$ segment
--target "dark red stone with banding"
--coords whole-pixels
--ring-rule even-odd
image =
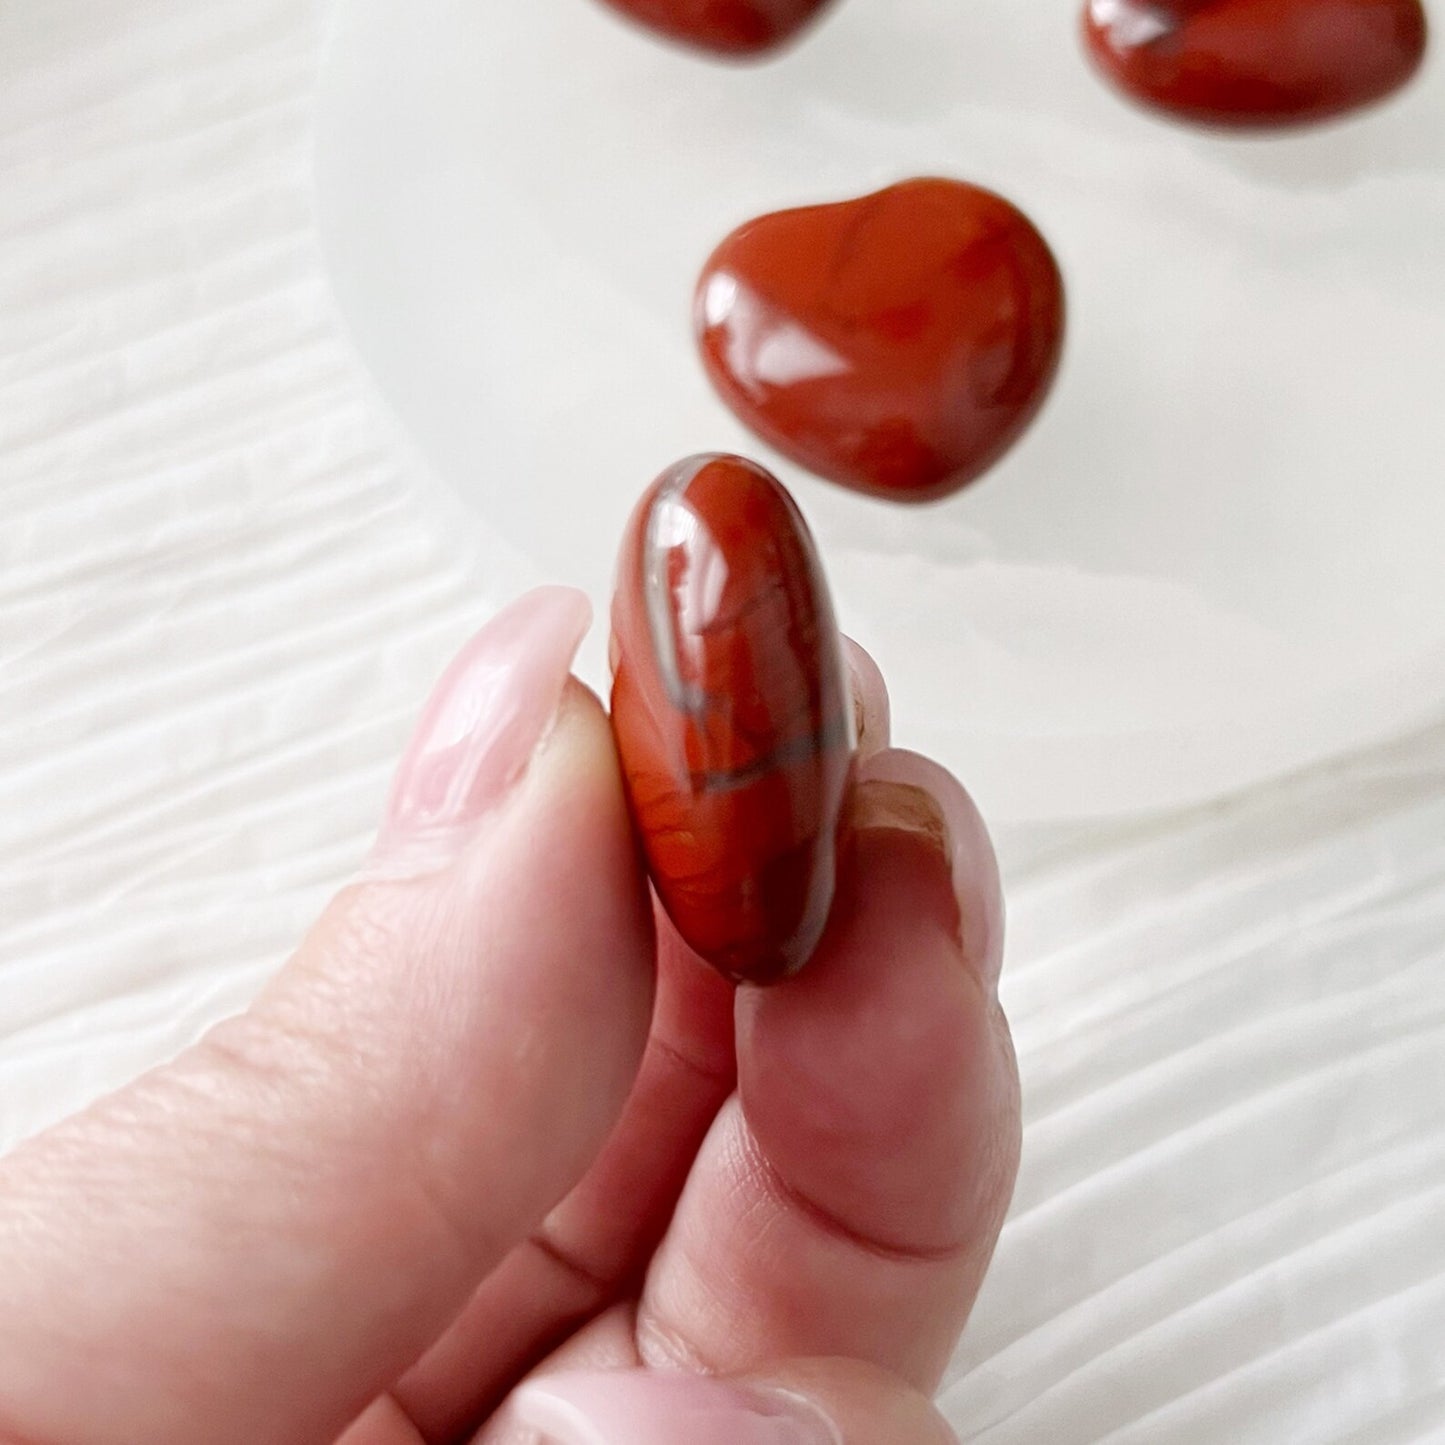
[[[991,467],[1025,431],[1051,388],[1062,350],[1065,310],[1061,273],[1047,243],[1026,217],[1005,199],[978,187],[946,179],[916,179],[858,200],[778,212],[747,223],[721,242],[700,277],[694,311],[704,367],[725,402],[763,440],[813,472],[857,490],[900,501],[929,501],[955,492]]]
[[[734,57],[760,56],[793,40],[832,0],[603,0],[614,9],[670,39],[715,54]]]
[[[1205,125],[1238,128],[1273,128],[1321,121],[1378,102],[1404,85],[1417,71],[1427,47],[1427,22],[1420,0],[1088,0],[1082,25],[1087,49],[1101,72],[1130,98],[1174,117]]]
[[[622,548],[613,605],[612,723],[632,809],[657,894],[687,944],[730,978],[764,984],[791,975],[809,959],[823,931],[833,899],[841,821],[852,768],[852,712],[845,666],[828,590],[807,527],[789,495],[766,470],[739,457],[708,454],[672,466],[649,490],[633,513]]]

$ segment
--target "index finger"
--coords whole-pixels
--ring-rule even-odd
[[[738,1373],[778,1357],[842,1355],[876,1362],[927,1390],[937,1384],[983,1277],[1012,1191],[1019,1141],[1017,1077],[1008,1032],[995,992],[1002,920],[997,871],[984,827],[965,792],[944,771],[909,753],[883,752],[861,764],[853,880],[816,957],[801,977],[769,990],[744,990],[738,1005],[739,1094],[721,1114],[702,1150],[645,1288],[638,1317],[639,1347],[647,1361]]]

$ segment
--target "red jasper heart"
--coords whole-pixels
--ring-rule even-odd
[[[1086,48],[1106,77],[1134,100],[1174,116],[1201,124],[1241,128],[1268,128],[1320,121],[1379,101],[1404,85],[1420,66],[1426,47],[1427,23],[1420,0],[1088,0],[1083,23]]]
[[[660,900],[684,940],[725,975],[740,980],[768,983],[797,971],[813,953],[831,909],[852,749],[850,693],[831,601],[808,530],[790,496],[766,470],[737,456],[694,456],[663,473],[635,509],[621,550],[612,615],[614,669],[612,723],[631,808]]]
[[[1055,376],[1062,347],[1065,307],[1060,269],[1043,237],[1017,208],[991,192],[951,180],[918,178],[855,201],[778,212],[745,224],[723,241],[703,269],[696,296],[696,326],[705,369],[724,400],[762,439],[809,470],[846,486],[899,501],[925,501],[948,495],[978,477],[1009,449],[1039,410]]]
[[[741,57],[769,52],[791,40],[824,9],[831,0],[605,0],[612,8],[671,39],[716,54]]]

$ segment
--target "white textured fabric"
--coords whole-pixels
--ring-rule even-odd
[[[0,8],[0,790],[0,1036],[0,1142],[12,1139],[182,1044],[210,1018],[242,1001],[359,854],[410,714],[446,655],[517,579],[499,549],[465,537],[408,468],[337,328],[312,229],[308,140],[318,21],[309,4],[111,0],[25,0]]]
[[[246,998],[361,853],[406,723],[442,659],[528,569],[435,492],[374,400],[336,321],[313,229],[309,142],[320,27],[314,0],[15,0],[0,9],[0,1063],[0,1148],[173,1051]],[[1038,832],[1006,838],[1013,930],[1005,997],[1018,1031],[1028,1109],[1025,1165],[1012,1221],[944,1399],[965,1437],[993,1441],[1406,1442],[1445,1435],[1445,728],[1389,751],[1219,808],[1095,834]]]
[[[1026,1094],[1025,1160],[1010,1222],[945,1398],[967,1437],[996,1442],[1391,1442],[1445,1440],[1445,727],[1399,747],[1184,818],[1058,843],[1015,878],[1005,1002],[1016,1030]]]

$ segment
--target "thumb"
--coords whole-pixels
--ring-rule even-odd
[[[93,1442],[311,1442],[333,1437],[432,1342],[483,1277],[579,1179],[619,1114],[644,1047],[652,990],[652,927],[605,715],[567,673],[589,615],[581,594],[547,588],[504,612],[468,646],[438,687],[400,772],[368,879],[343,893],[251,1012],[211,1032],[195,1049],[0,1162],[0,1438]]]
[[[927,1398],[896,1377],[861,1361],[827,1359],[784,1363],[764,1375],[726,1379],[634,1369],[605,1372],[570,1372],[539,1376],[516,1391],[508,1410],[522,1438],[562,1445],[772,1445],[957,1445],[957,1438]]]

